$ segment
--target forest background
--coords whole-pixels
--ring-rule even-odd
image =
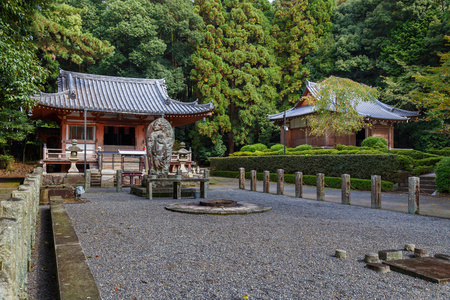
[[[216,108],[211,118],[176,129],[176,139],[187,143],[199,160],[231,153],[246,144],[261,143],[269,145],[279,142],[279,129],[269,122],[267,115],[290,108],[301,98],[307,80],[318,81],[333,75],[381,88],[380,100],[396,107],[422,111],[420,121],[396,125],[396,147],[424,150],[450,146],[449,131],[450,100],[449,70],[450,0],[274,0],[103,0],[7,0],[0,2],[0,120],[2,125],[0,143],[4,155],[24,156],[27,143],[40,147],[33,134],[36,127],[54,125],[29,120],[27,113],[36,104],[30,96],[40,91],[55,92],[59,69],[115,76],[155,78],[166,78],[169,96],[180,101],[206,103],[212,100]]]

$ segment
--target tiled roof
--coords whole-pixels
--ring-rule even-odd
[[[383,103],[378,100],[371,102],[360,102],[356,107],[356,109],[360,115],[372,119],[379,119],[397,121],[401,122],[409,120],[412,117],[418,116],[418,112],[409,111],[396,108]],[[314,113],[315,109],[315,105],[311,105],[307,106],[303,106],[295,107],[277,114],[269,115],[269,119],[273,121],[280,120],[284,118],[284,114],[286,111],[286,118],[289,118],[305,116],[309,114]],[[306,89],[311,93],[313,97],[317,97],[320,86],[316,83],[307,81]]]
[[[38,101],[38,105],[53,108],[79,110],[85,110],[103,112],[140,114],[151,115],[160,115],[164,113],[168,115],[191,114],[202,114],[210,112],[215,108],[212,102],[205,104],[200,104],[196,101],[192,102],[181,102],[170,98],[167,93],[165,83],[165,79],[150,79],[118,77],[88,74],[60,70],[60,74],[58,78],[58,93],[44,93],[34,96]]]

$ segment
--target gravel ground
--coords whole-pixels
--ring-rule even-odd
[[[379,274],[367,269],[362,261],[364,254],[385,249],[399,249],[408,243],[414,243],[418,247],[429,249],[431,254],[440,253],[450,254],[450,220],[324,202],[238,190],[211,190],[208,199],[228,199],[272,206],[272,211],[260,214],[223,216],[186,214],[167,211],[163,206],[174,203],[173,199],[149,200],[125,193],[90,193],[83,196],[89,203],[65,205],[74,226],[103,299],[248,299],[330,299],[447,299],[450,294],[450,284],[435,284],[394,272]],[[333,257],[336,248],[347,250],[347,260]],[[191,198],[176,202],[189,202]]]
[[[41,207],[40,205],[38,222],[36,230],[36,243],[35,248],[32,253],[31,269],[28,275],[28,299],[32,300],[53,299],[58,299],[58,291],[56,269],[56,265],[52,232],[50,206],[46,205]]]

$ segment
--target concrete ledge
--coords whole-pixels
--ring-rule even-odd
[[[157,188],[153,189],[153,197],[172,197],[173,195],[173,188]],[[147,197],[147,192],[145,187],[135,186],[131,186],[130,191],[130,193],[141,197]],[[186,187],[182,187],[181,192],[181,196],[184,197],[193,197],[195,192],[200,190],[198,188]]]
[[[63,199],[59,196],[52,196],[50,198],[53,234],[57,267],[57,272],[60,300],[85,299],[101,299],[100,295],[91,272],[88,265],[77,236],[63,205]]]

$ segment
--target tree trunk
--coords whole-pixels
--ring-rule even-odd
[[[234,128],[231,128],[230,132],[228,134],[228,150],[230,154],[233,153],[234,153],[234,142],[235,142],[234,138],[233,129]],[[231,125],[233,127],[234,113],[234,102],[232,101],[230,101],[230,110],[229,117]],[[231,86],[234,88],[234,81]]]
[[[234,135],[232,131],[232,129],[228,134],[228,149],[230,154],[233,153],[234,153]]]

